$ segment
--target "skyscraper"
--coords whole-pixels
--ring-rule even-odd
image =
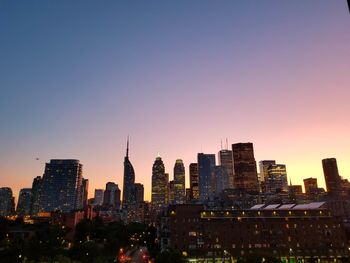
[[[227,168],[220,165],[219,166],[215,166],[215,187],[214,192],[215,190],[215,195],[218,196],[222,193],[223,190],[228,189],[229,181],[229,171],[226,169]]]
[[[242,190],[249,193],[258,193],[259,191],[256,162],[254,157],[253,144],[251,143],[238,143],[232,145],[232,149],[234,168],[234,178],[233,182],[234,184],[234,188],[237,189]]]
[[[126,155],[124,159],[124,168],[123,187],[123,205],[125,204],[132,203],[136,202],[136,197],[134,196],[134,192],[135,174],[134,169],[129,159],[129,137],[127,140],[127,144]]]
[[[282,164],[270,164],[267,169],[268,175],[266,179],[265,180],[266,192],[275,193],[284,192],[288,192],[288,182],[287,178],[286,165]]]
[[[35,215],[39,212],[41,211],[40,202],[42,190],[43,182],[42,177],[38,176],[37,177],[33,179],[32,188],[31,204],[30,213],[31,215]]]
[[[49,212],[57,210],[64,212],[69,212],[76,209],[82,209],[82,197],[81,193],[82,187],[82,164],[80,164],[78,160],[57,160],[50,160],[50,163],[46,163],[45,170],[42,181],[42,188],[40,200],[40,208],[42,211]]]
[[[82,206],[83,208],[87,206],[88,202],[88,191],[89,183],[88,179],[84,179],[83,177],[82,182],[81,196],[82,198]]]
[[[199,189],[198,182],[199,184],[198,177],[198,164],[196,163],[191,163],[189,167],[190,186],[190,196],[191,200],[198,200],[199,198]]]
[[[167,203],[167,198],[168,200],[167,193],[168,183],[165,172],[165,168],[162,159],[158,156],[155,161],[152,168],[152,188],[151,201],[154,208],[159,208]]]
[[[8,216],[12,214],[13,204],[12,205],[13,200],[13,196],[12,189],[8,187],[3,187],[1,188],[0,189],[0,216]]]
[[[17,215],[22,216],[28,215],[30,214],[31,204],[31,188],[24,188],[20,190],[18,200],[17,207],[16,211]]]
[[[215,180],[215,154],[210,154],[198,153],[197,160],[198,158],[198,171],[199,193],[199,199],[201,202],[205,202],[212,199],[214,197],[214,193],[215,189],[214,190]]]
[[[174,168],[174,198],[175,204],[181,204],[185,203],[186,192],[185,191],[185,170],[183,162],[181,159],[177,159]]]
[[[227,185],[224,186],[224,189],[231,188],[233,188],[233,162],[232,151],[230,150],[225,149],[218,152],[219,159],[219,165],[225,169],[229,180],[228,179]]]
[[[134,186],[134,195],[136,199],[136,203],[139,203],[144,202],[144,188],[143,184],[139,183],[135,183]]]
[[[94,198],[94,203],[92,204],[100,206],[103,204],[104,194],[104,190],[102,189],[95,189]]]
[[[308,195],[317,193],[318,191],[318,189],[317,178],[307,178],[303,180],[304,182],[305,193]]]
[[[106,188],[104,192],[103,206],[104,206],[107,208],[120,209],[121,200],[121,192],[118,186],[118,185],[113,182],[109,182],[106,184]]]
[[[340,191],[341,178],[338,172],[337,162],[335,158],[329,158],[327,159],[323,159],[322,162],[323,169],[327,190],[328,194],[332,196],[336,196],[339,195]]]

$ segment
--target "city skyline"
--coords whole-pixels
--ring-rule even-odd
[[[274,160],[287,166],[288,181],[302,185],[305,178],[316,177],[320,187],[325,187],[321,159],[336,157],[340,175],[350,180],[350,135],[349,74],[350,62],[348,49],[350,42],[349,14],[346,1],[296,1],[285,3],[274,1],[251,3],[224,1],[220,4],[208,2],[140,3],[136,6],[128,3],[112,2],[103,5],[63,2],[42,4],[0,2],[0,29],[3,39],[0,44],[0,85],[3,91],[0,101],[1,134],[0,139],[0,180],[3,186],[11,187],[17,202],[19,189],[31,187],[33,178],[43,175],[45,163],[52,159],[78,159],[83,165],[84,177],[89,179],[89,197],[93,195],[94,189],[103,189],[108,181],[123,186],[123,161],[125,153],[125,138],[130,134],[130,160],[135,170],[136,181],[144,185],[145,200],[150,200],[152,164],[159,151],[171,180],[174,162],[181,158],[185,166],[187,187],[189,187],[189,164],[197,161],[197,152],[217,154],[221,139],[228,138],[230,145],[239,142],[253,142],[256,162],[263,160]]]

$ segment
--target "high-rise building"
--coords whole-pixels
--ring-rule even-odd
[[[82,164],[79,163],[79,160],[60,160],[56,159],[54,160],[50,160],[50,163],[46,163],[45,170],[42,181],[42,188],[40,200],[40,209],[45,212],[49,212],[59,210],[63,212],[70,212],[70,211],[83,208],[81,189],[82,191]]]
[[[104,197],[104,190],[102,189],[95,189],[94,197],[94,201],[93,204],[95,205],[102,206]]]
[[[218,196],[221,194],[223,190],[228,189],[229,181],[229,177],[228,170],[224,167],[220,165],[219,166],[215,166],[215,195]]]
[[[276,163],[276,161],[274,160],[263,160],[259,162],[260,177],[260,181],[265,181],[267,179],[268,175],[268,169],[270,165],[275,165]]]
[[[32,192],[30,213],[31,215],[35,215],[41,211],[40,202],[42,190],[43,182],[42,177],[38,176],[33,179],[32,188]]]
[[[230,150],[225,149],[218,152],[219,159],[219,165],[225,168],[229,181],[226,183],[228,184],[224,186],[224,189],[231,188],[233,188],[233,162],[232,151]]]
[[[89,183],[88,179],[84,179],[83,177],[82,182],[82,188],[81,192],[82,200],[82,207],[86,207],[88,203],[88,191]]]
[[[135,174],[134,169],[129,159],[129,137],[127,141],[127,146],[126,155],[124,159],[124,168],[123,195],[123,204],[133,203],[136,202],[136,197],[134,196],[134,192]]]
[[[199,189],[198,182],[199,184],[198,177],[198,164],[196,163],[191,163],[189,167],[190,186],[190,199],[193,200],[199,200]]]
[[[17,215],[22,216],[29,215],[30,213],[31,205],[32,193],[31,195],[32,189],[30,188],[24,188],[20,190],[18,200],[17,207],[16,211]]]
[[[139,183],[135,183],[134,186],[134,193],[135,191],[134,195],[136,199],[136,202],[139,203],[144,202],[144,188],[143,184]]]
[[[169,192],[168,196],[169,200],[168,203],[171,204],[175,204],[175,184],[174,180],[170,180],[172,181],[169,181],[168,194]]]
[[[308,195],[317,193],[318,191],[317,178],[307,178],[303,180],[304,182],[305,193]]]
[[[0,189],[0,216],[8,216],[12,214],[13,206],[13,196],[12,189],[8,187],[3,187],[1,188]]]
[[[287,192],[288,192],[288,182],[287,178],[286,165],[282,164],[270,164],[267,169],[268,175],[266,179],[265,180],[266,192],[274,193]]]
[[[249,193],[258,193],[259,191],[256,162],[254,156],[253,143],[237,143],[232,145],[232,149],[234,168],[234,188],[237,189],[242,190]]]
[[[323,159],[322,162],[324,175],[328,194],[332,196],[337,196],[340,192],[340,188],[341,180],[340,176],[338,172],[337,162],[335,158],[330,158],[326,159]]]
[[[152,168],[152,187],[151,200],[153,207],[157,209],[166,204],[167,204],[168,200],[168,189],[167,191],[168,185],[168,179],[166,174],[165,173],[165,168],[162,159],[158,156],[155,161]]]
[[[103,206],[110,208],[119,209],[120,209],[121,200],[121,192],[118,186],[118,185],[113,182],[108,182],[106,185],[106,190],[104,191],[104,195]]]
[[[201,202],[205,202],[212,199],[214,197],[215,185],[215,154],[210,154],[198,153],[197,160],[198,158],[198,171],[199,193],[199,199]]]
[[[175,204],[181,204],[185,203],[185,170],[183,162],[181,159],[177,159],[174,168],[174,198]]]

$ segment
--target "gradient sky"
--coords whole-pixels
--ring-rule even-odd
[[[146,200],[150,198],[151,168],[158,151],[162,157],[171,179],[175,159],[183,158],[188,176],[188,164],[196,161],[197,152],[216,153],[220,150],[220,139],[228,138],[230,144],[238,142],[253,142],[256,160],[271,159],[287,164],[287,174],[294,184],[301,184],[304,177],[318,177],[320,186],[324,186],[321,158],[337,157],[340,174],[350,180],[350,18],[346,0],[242,1],[69,1],[0,1],[0,186],[10,186],[17,197],[20,188],[31,186],[34,177],[43,174],[45,162],[53,158],[79,159],[83,164],[84,177],[90,179],[90,197],[95,188],[104,188],[106,182],[113,181],[122,186],[126,136],[130,134],[130,158],[136,173],[136,181],[144,184]]]

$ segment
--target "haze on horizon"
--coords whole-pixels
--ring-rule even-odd
[[[20,188],[31,187],[33,178],[44,173],[44,163],[52,159],[79,159],[83,165],[84,177],[90,180],[89,196],[95,188],[104,188],[107,181],[115,181],[121,188],[123,183],[123,159],[126,148],[126,137],[130,135],[130,159],[136,171],[136,181],[145,184],[145,198],[150,199],[151,168],[158,151],[172,179],[175,159],[183,158],[186,168],[186,181],[188,185],[188,165],[196,160],[198,152],[217,153],[220,149],[220,139],[228,138],[229,144],[240,142],[253,142],[256,160],[272,159],[287,165],[288,178],[295,184],[302,184],[302,178],[317,177],[320,185],[324,186],[321,158],[336,157],[340,174],[350,180],[350,73],[350,18],[346,1],[276,1],[149,1],[145,2],[109,1],[65,1],[0,1],[0,85],[1,89],[0,106],[0,186],[10,186],[17,197]]]

